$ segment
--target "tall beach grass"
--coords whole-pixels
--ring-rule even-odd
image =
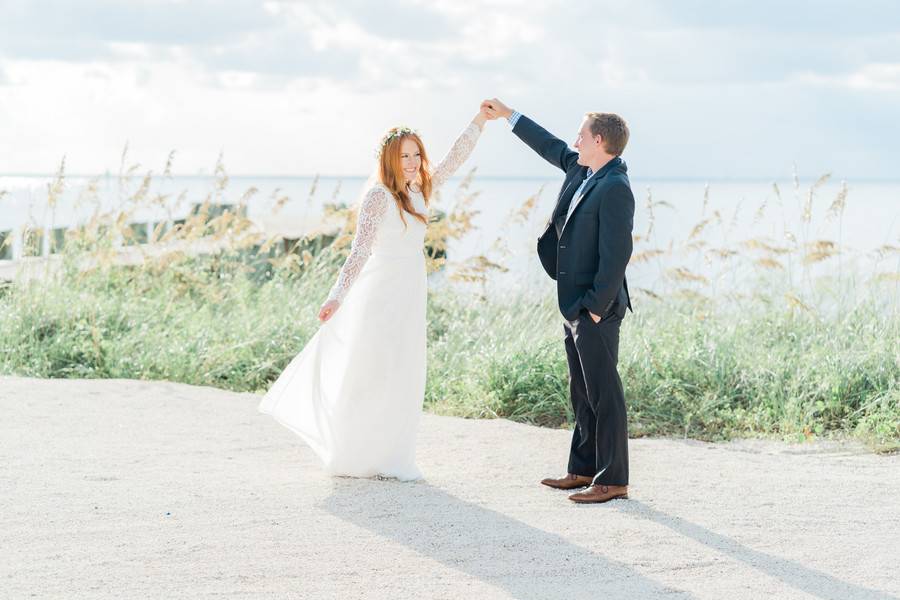
[[[822,178],[803,191],[797,180],[791,201],[776,187],[776,198],[801,210],[801,231],[784,230],[777,240],[722,232],[735,224],[708,201],[688,237],[664,246],[654,237],[652,217],[647,230],[636,232],[632,269],[657,263],[660,274],[655,285],[633,290],[635,310],[622,324],[619,365],[628,403],[630,435],[680,436],[717,441],[750,435],[802,440],[834,436],[855,436],[882,452],[900,447],[900,303],[897,248],[887,244],[868,256],[853,256],[838,240],[818,239],[810,226],[818,217],[839,221],[848,201],[847,187],[816,211]],[[147,232],[149,244],[135,246],[145,255],[132,265],[116,259],[134,231],[127,217],[137,207],[166,202],[152,193],[153,181],[122,162],[120,207],[69,231],[59,253],[59,266],[38,278],[20,278],[0,289],[0,373],[45,377],[162,379],[242,391],[263,392],[317,329],[316,314],[349,247],[355,223],[352,208],[337,207],[332,215],[346,223],[334,240],[320,249],[302,241],[290,248],[256,230],[240,211],[214,215],[207,209],[227,197],[242,205],[253,201],[255,190],[231,191],[221,160],[203,210],[181,223]],[[446,242],[471,232],[475,193],[470,173],[452,210],[429,228],[430,270],[446,270],[449,282],[429,292],[427,408],[437,413],[476,417],[504,417],[551,427],[569,427],[572,421],[561,322],[552,288],[486,290],[494,272],[504,269],[502,253],[484,255],[460,264],[447,263],[442,254]],[[530,216],[540,191],[511,212],[511,227]],[[673,208],[648,192],[643,208],[652,216]],[[62,168],[47,190],[51,208],[66,180]],[[726,284],[737,273],[752,284],[736,290]],[[751,218],[762,220],[773,207],[759,206]],[[197,243],[208,243],[205,253],[196,253]],[[171,156],[163,175],[171,172]]]

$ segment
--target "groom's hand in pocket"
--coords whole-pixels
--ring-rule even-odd
[[[595,323],[599,323],[601,321],[601,317],[596,315],[593,313],[589,311],[588,311],[591,318]]]

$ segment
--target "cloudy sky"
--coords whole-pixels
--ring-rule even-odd
[[[209,172],[221,150],[232,174],[352,175],[368,173],[375,144],[386,128],[401,123],[420,130],[432,155],[437,159],[476,111],[482,97],[497,96],[571,142],[585,110],[617,111],[628,120],[633,136],[625,155],[631,170],[648,177],[779,178],[789,176],[795,162],[802,176],[831,172],[838,178],[900,178],[900,4],[891,0],[750,1],[652,0],[640,1],[364,0],[274,2],[235,0],[0,0],[0,173],[44,173],[53,171],[64,154],[71,174],[116,171],[126,141],[131,159],[160,170],[170,150],[175,150],[178,173]],[[499,123],[490,123],[471,161],[485,175],[541,175],[552,172]]]

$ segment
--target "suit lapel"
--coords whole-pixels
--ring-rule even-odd
[[[564,222],[560,232],[560,238],[567,224],[574,218],[574,214],[583,198],[591,191],[601,177],[599,173],[595,175],[586,183],[584,188],[577,198],[573,198],[572,200],[575,204],[572,209],[568,219]]]
[[[565,217],[569,204],[578,186],[574,186],[575,180],[581,181],[576,177],[572,177],[560,193],[557,202],[545,229],[545,232],[552,227],[556,229],[557,234],[560,233],[562,226],[560,219]],[[567,203],[567,195],[569,200]]]
[[[580,185],[580,180],[576,177],[572,177],[566,187],[562,192],[553,214],[553,221],[561,215],[565,215],[572,197],[577,189],[578,186],[573,185],[577,179]],[[568,195],[569,202],[565,201]]]
[[[600,179],[604,178],[611,170],[621,165],[624,169],[622,158],[617,156],[609,161],[595,173],[587,183],[579,196],[572,200],[575,204],[569,214],[569,218],[565,220],[562,227],[559,231],[559,237],[561,237],[567,223],[574,217],[574,213],[584,197],[590,192]]]
[[[596,184],[597,180],[600,179],[600,176],[596,176],[591,178],[591,180],[587,182],[581,194],[576,198],[572,201],[576,203],[575,204],[571,211],[570,218],[583,198],[587,195]]]

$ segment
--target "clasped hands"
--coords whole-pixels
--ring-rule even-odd
[[[481,112],[490,120],[494,120],[500,118],[507,118],[514,112],[496,97],[491,99],[485,99],[481,104]]]

